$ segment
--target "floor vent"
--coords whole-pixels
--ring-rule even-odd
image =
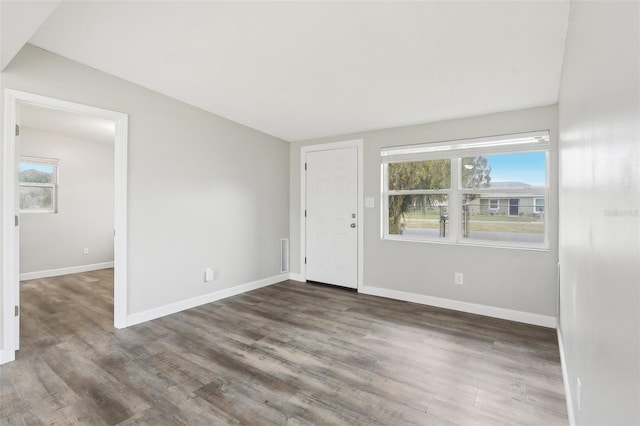
[[[289,272],[289,239],[281,239],[280,242],[281,263],[280,268],[280,272],[283,273]]]

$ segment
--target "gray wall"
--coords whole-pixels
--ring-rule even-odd
[[[20,231],[20,274],[114,261],[113,260],[114,198],[114,145],[110,144],[75,139],[60,135],[22,127],[19,147],[21,155],[59,159],[58,213],[22,213]],[[88,255],[82,254],[85,247],[90,249]]]
[[[295,143],[291,144],[291,272],[300,273],[300,146],[361,138],[364,140],[364,197],[375,197],[375,208],[364,208],[364,285],[478,304],[555,317],[557,309],[557,204],[557,107],[550,106],[538,108],[401,128],[382,130]],[[549,203],[550,251],[538,251],[384,240],[380,240],[380,148],[387,146],[413,144],[538,130],[549,129],[551,136],[551,191]],[[464,272],[465,286],[453,285],[454,272]]]
[[[640,123],[640,56],[640,4],[636,2],[572,2],[559,106],[560,146],[560,256],[561,269],[560,324],[576,425],[640,425],[640,294],[639,290],[640,262]],[[577,378],[582,382],[581,411],[577,408]]]
[[[129,315],[244,283],[280,275],[280,238],[287,237],[289,229],[289,147],[288,143],[125,81],[31,46],[27,45],[2,73],[2,89],[10,88],[104,108],[129,114],[128,211],[128,277]],[[219,272],[217,281],[205,283],[203,279],[205,267],[215,267]]]

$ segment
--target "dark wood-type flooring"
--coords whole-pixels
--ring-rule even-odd
[[[122,330],[113,329],[112,269],[22,282],[22,343],[16,361],[0,367],[0,424],[191,425],[239,424],[298,425],[406,425],[567,425],[567,417],[556,336],[553,330],[409,303],[363,295],[333,287],[288,281]]]

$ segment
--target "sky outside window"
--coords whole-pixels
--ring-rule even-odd
[[[491,167],[491,183],[504,182],[520,182],[535,186],[545,186],[546,181],[545,177],[546,173],[546,157],[545,152],[529,152],[525,153],[490,155],[484,155]]]
[[[46,173],[53,173],[53,168],[54,166],[46,164],[40,164],[32,163],[20,162],[19,167],[19,172],[22,172],[28,170],[34,170]]]

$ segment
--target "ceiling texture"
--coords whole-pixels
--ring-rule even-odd
[[[307,2],[121,1],[62,1],[29,39],[29,43],[287,141],[296,141],[548,105],[557,103],[569,13],[568,1]]]

